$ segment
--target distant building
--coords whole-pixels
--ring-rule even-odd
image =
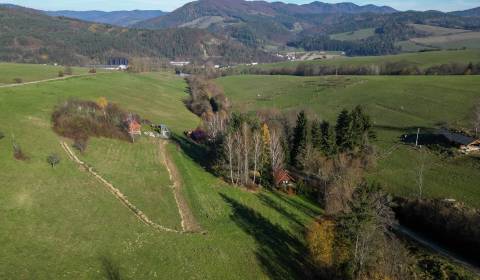
[[[127,58],[119,57],[113,57],[115,58],[111,58],[107,59],[107,65],[109,65],[115,68],[119,66],[128,66],[129,64],[129,60]]]
[[[182,67],[190,64],[190,62],[188,61],[170,61],[170,65],[178,67]]]

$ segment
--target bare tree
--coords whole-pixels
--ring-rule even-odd
[[[473,115],[473,123],[476,137],[478,137],[478,134],[480,130],[480,101],[478,102],[477,102],[474,108]]]
[[[284,160],[284,151],[282,146],[282,142],[281,133],[278,129],[271,129],[270,134],[270,148],[271,158],[272,170],[277,170],[283,168]]]
[[[234,139],[232,135],[232,133],[228,133],[225,135],[224,146],[224,151],[228,159],[229,168],[231,183],[234,184],[233,171],[233,163],[234,143]]]
[[[262,137],[260,132],[257,128],[253,133],[253,160],[254,168],[253,181],[255,184],[256,180],[256,176],[258,169],[258,163],[261,151],[262,146]]]
[[[243,151],[243,173],[244,171],[243,182],[244,184],[248,184],[249,180],[249,147],[249,128],[248,124],[245,120],[242,125],[242,131],[243,141],[242,145]]]

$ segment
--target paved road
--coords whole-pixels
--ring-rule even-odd
[[[467,269],[480,276],[480,268],[476,265],[456,254],[442,247],[438,244],[403,226],[399,225],[396,229],[398,232],[406,236],[420,244],[430,249],[436,253],[445,257],[446,257],[463,266]]]

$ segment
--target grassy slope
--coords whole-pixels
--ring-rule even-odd
[[[186,97],[184,81],[168,74],[134,75],[114,73],[0,90],[0,130],[8,136],[0,141],[0,211],[2,219],[0,230],[0,242],[2,249],[0,256],[0,279],[104,279],[107,270],[118,269],[122,277],[130,279],[260,279],[283,272],[285,278],[299,278],[299,270],[285,271],[285,264],[288,259],[295,260],[295,250],[302,250],[302,225],[310,221],[318,209],[298,198],[288,198],[269,193],[253,194],[226,186],[203,170],[189,157],[181,152],[172,144],[168,147],[182,174],[185,185],[184,191],[197,218],[208,234],[204,235],[181,235],[154,231],[140,222],[98,182],[68,159],[60,147],[58,137],[50,129],[50,114],[55,104],[71,97],[94,100],[102,96],[155,122],[166,123],[177,133],[197,125],[199,120],[185,108],[181,100]],[[145,140],[135,145],[106,139],[91,139],[86,154],[81,157],[129,196],[132,202],[145,208],[145,212],[155,221],[178,227],[179,221],[170,195],[165,188],[165,168],[158,163],[156,145]],[[11,140],[12,133],[31,159],[21,163],[13,159]],[[46,155],[57,152],[63,161],[54,170],[46,164]]]
[[[373,28],[365,28],[367,29],[362,29],[351,32],[347,32],[334,34],[330,35],[330,38],[335,40],[346,41],[353,41],[365,39],[374,35],[375,33],[375,29]]]
[[[345,57],[329,60],[319,60],[305,63],[310,63],[326,65],[365,65],[380,64],[388,62],[407,61],[417,64],[421,68],[426,68],[435,65],[446,63],[458,62],[459,63],[480,62],[480,50],[462,50],[458,51],[437,51],[433,52],[411,53],[395,55],[381,56],[351,57]],[[255,67],[267,69],[284,67],[291,68],[295,68],[298,64],[306,62],[279,62],[281,63],[263,64]]]
[[[480,99],[480,79],[475,76],[467,76],[455,77],[451,76],[435,77],[416,76],[388,77],[381,76],[359,77],[314,77],[272,76],[232,76],[219,79],[218,83],[222,85],[236,107],[241,110],[252,110],[270,107],[276,107],[288,110],[307,108],[314,112],[321,118],[333,121],[342,108],[351,108],[358,104],[364,105],[377,126],[387,126],[388,128],[378,129],[379,139],[377,144],[382,155],[398,143],[401,135],[418,127],[434,127],[437,123],[442,122],[468,127],[469,114],[475,100]],[[466,202],[480,208],[480,192],[478,188],[480,163],[478,159],[471,158],[445,159],[433,154],[429,154],[425,182],[425,192],[432,197],[452,197]],[[388,190],[400,195],[411,195],[416,193],[415,172],[415,163],[419,154],[407,146],[400,145],[397,150],[379,162],[378,168],[372,173],[372,177],[383,183]]]
[[[60,70],[64,71],[64,67],[58,66],[46,65],[24,64],[0,63],[0,84],[13,84],[15,78],[21,78],[24,82],[28,82],[42,80],[46,79],[57,78]],[[88,74],[88,68],[73,67],[73,74],[75,75],[84,74]]]

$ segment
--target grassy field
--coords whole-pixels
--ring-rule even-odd
[[[59,71],[64,70],[64,67],[60,66],[47,65],[31,64],[22,64],[4,63],[0,63],[0,84],[11,84],[15,83],[14,79],[19,78],[24,82],[28,82],[49,79],[53,78],[57,78]],[[73,73],[74,75],[87,74],[89,69],[87,68],[76,67],[72,67]]]
[[[437,36],[454,34],[459,33],[469,32],[469,30],[462,29],[448,28],[437,26],[418,24],[410,24],[415,30],[421,32],[426,33],[433,36]]]
[[[339,33],[330,35],[330,38],[334,40],[347,41],[353,41],[365,39],[374,35],[375,33],[375,29],[373,28],[365,28],[367,29],[362,29],[350,32]]]
[[[471,49],[480,49],[480,32],[465,32],[463,33],[458,33],[445,35],[433,36],[418,38],[411,39],[412,42],[423,45],[430,46],[442,49],[466,48]]]
[[[384,185],[387,190],[398,195],[416,195],[417,191],[415,176],[420,154],[409,146],[400,144],[399,138],[406,133],[416,131],[416,127],[427,128],[437,127],[439,123],[447,123],[456,126],[469,127],[470,112],[475,101],[480,100],[480,78],[475,76],[410,77],[406,76],[398,77],[375,76],[363,77],[310,77],[278,76],[231,76],[217,80],[238,110],[255,110],[274,107],[288,111],[306,109],[316,114],[319,118],[334,121],[338,113],[344,108],[351,108],[357,105],[364,105],[368,113],[372,116],[378,131],[378,146],[380,158],[377,168],[371,172],[370,176]],[[425,193],[432,197],[454,198],[480,208],[480,190],[477,185],[480,180],[480,159],[471,157],[445,158],[433,153],[428,153],[425,181]]]
[[[257,67],[265,69],[280,68],[291,68],[295,69],[300,63],[310,63],[331,66],[342,66],[353,65],[351,66],[363,65],[367,66],[372,65],[380,65],[389,62],[398,62],[403,61],[412,63],[423,69],[436,65],[456,62],[459,63],[480,62],[480,50],[460,50],[456,51],[437,51],[417,53],[407,53],[395,55],[379,56],[351,57],[342,57],[326,60],[320,60],[305,62],[300,61],[288,62],[283,62],[267,64],[263,64],[252,67]],[[247,66],[239,66],[238,71]]]
[[[303,228],[321,209],[298,197],[291,198],[271,192],[251,193],[228,186],[208,173],[196,163],[192,154],[184,152],[172,143],[167,147],[182,176],[184,193],[196,218],[207,234],[176,234],[156,231],[142,223],[101,184],[67,157],[59,145],[60,138],[51,130],[50,115],[55,105],[70,98],[95,100],[103,95],[109,100],[156,123],[166,123],[176,134],[198,125],[198,118],[185,109],[183,100],[186,96],[186,82],[168,73],[140,74],[113,73],[24,86],[0,89],[0,130],[6,137],[0,140],[0,212],[1,217],[0,238],[2,249],[0,256],[0,279],[109,279],[108,274],[118,274],[124,279],[232,279],[303,278],[302,256],[304,251]],[[90,140],[88,148],[81,158],[128,196],[129,200],[143,210],[152,220],[163,225],[179,228],[179,217],[169,189],[170,184],[165,167],[161,162],[157,143],[145,138],[134,144],[101,138]],[[13,158],[12,141],[13,137],[29,157],[28,161],[18,161]],[[52,169],[45,160],[50,153],[60,154],[61,163]]]

